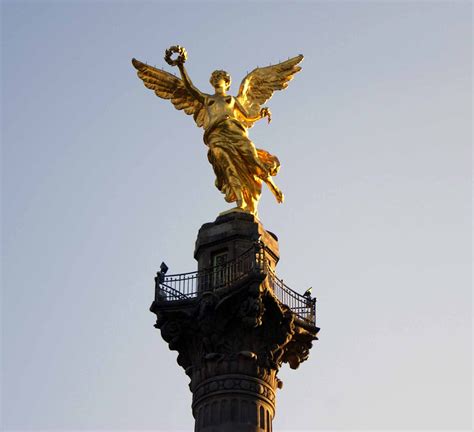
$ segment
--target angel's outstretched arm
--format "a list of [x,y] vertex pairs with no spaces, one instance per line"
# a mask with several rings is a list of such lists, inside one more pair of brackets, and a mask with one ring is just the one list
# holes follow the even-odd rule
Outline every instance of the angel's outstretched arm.
[[268,119],[268,123],[272,122],[271,121],[271,113],[269,109],[265,107],[261,108],[258,115],[256,116],[251,116],[238,100],[239,99],[235,99],[235,102],[237,107],[246,120],[250,122],[255,122],[263,118],[267,117]]
[[203,93],[198,89],[194,86],[184,66],[184,63],[180,62],[178,65],[179,70],[183,81],[186,88],[200,103],[204,103],[205,97],[204,93]]

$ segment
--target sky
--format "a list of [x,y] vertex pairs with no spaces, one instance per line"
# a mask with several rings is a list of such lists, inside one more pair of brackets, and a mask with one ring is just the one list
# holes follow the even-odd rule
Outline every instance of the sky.
[[188,72],[197,88],[210,93],[209,76],[214,69],[226,69],[233,77],[232,95],[247,71],[303,53],[303,68],[284,92],[277,92],[268,104],[274,116],[271,125],[262,122],[249,131],[256,146],[277,155],[283,165],[275,181],[285,194],[285,203],[279,205],[265,189],[259,208],[262,224],[279,236],[281,259],[276,271],[290,287],[302,293],[311,285],[318,300],[319,341],[315,343],[308,360],[295,371],[284,365],[279,374],[285,385],[278,393],[274,430],[470,430],[472,397],[471,191],[472,4],[467,1],[174,2],[158,1],[2,1],[2,428],[7,431],[144,430],[169,431],[193,430],[188,379],[154,326],[154,316],[148,310],[153,297],[155,271],[164,260],[173,274],[197,269],[192,252],[199,227],[230,207],[215,186],[201,132],[190,118],[145,88],[132,69],[131,57],[172,70],[163,60],[164,49],[179,43],[188,50]]

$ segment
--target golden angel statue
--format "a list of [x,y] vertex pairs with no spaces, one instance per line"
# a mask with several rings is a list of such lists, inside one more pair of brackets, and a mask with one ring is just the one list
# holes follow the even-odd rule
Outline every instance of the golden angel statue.
[[210,82],[216,92],[212,95],[202,92],[194,86],[184,66],[187,56],[185,49],[179,46],[171,46],[165,53],[165,60],[172,66],[177,66],[182,79],[132,58],[132,64],[138,71],[138,75],[146,87],[154,91],[157,96],[171,100],[175,108],[193,116],[197,126],[204,129],[204,141],[208,148],[208,159],[213,167],[216,177],[215,185],[225,196],[226,202],[236,202],[237,209],[253,214],[257,216],[257,205],[260,198],[263,181],[267,184],[279,203],[283,202],[283,194],[271,178],[278,173],[280,165],[278,158],[264,150],[256,148],[248,136],[247,130],[258,120],[265,118],[271,121],[271,111],[262,105],[269,100],[275,91],[285,89],[292,78],[302,68],[298,65],[304,58],[300,55],[275,65],[255,69],[242,80],[237,98],[227,94],[231,83],[230,75],[221,69],[211,73]]

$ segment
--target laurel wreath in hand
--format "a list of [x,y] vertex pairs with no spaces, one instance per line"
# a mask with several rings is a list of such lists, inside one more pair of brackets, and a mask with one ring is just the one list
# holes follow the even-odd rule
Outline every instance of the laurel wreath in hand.
[[[168,49],[165,52],[165,56],[164,58],[167,63],[172,66],[176,66],[182,64],[184,64],[187,58],[187,53],[184,47],[182,47],[178,45],[174,46],[172,46]],[[173,54],[178,54],[178,56],[174,59],[172,58]]]

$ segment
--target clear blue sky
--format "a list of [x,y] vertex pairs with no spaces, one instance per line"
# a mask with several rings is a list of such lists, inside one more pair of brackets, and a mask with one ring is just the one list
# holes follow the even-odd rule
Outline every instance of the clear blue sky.
[[234,94],[247,70],[304,53],[303,70],[288,87],[269,102],[274,122],[255,126],[250,135],[257,145],[277,155],[283,166],[275,180],[287,197],[282,206],[265,190],[260,207],[262,223],[280,238],[281,259],[277,273],[301,293],[311,284],[319,302],[320,340],[297,372],[285,366],[280,373],[285,385],[278,395],[275,430],[376,429],[471,429],[471,387],[470,186],[472,10],[471,2],[172,2],[66,1],[2,1],[3,280],[2,309],[2,425],[5,430],[192,430],[188,380],[154,327],[154,316],[147,311],[153,296],[153,276],[163,259],[174,273],[194,270],[193,249],[198,227],[229,207],[216,188],[200,130],[184,115],[143,87],[130,63],[132,57],[171,69],[163,60],[164,49],[178,43],[188,48],[188,70],[196,86],[208,92],[210,71],[223,68],[232,73]]

